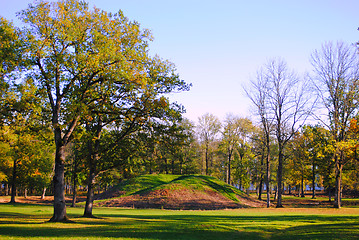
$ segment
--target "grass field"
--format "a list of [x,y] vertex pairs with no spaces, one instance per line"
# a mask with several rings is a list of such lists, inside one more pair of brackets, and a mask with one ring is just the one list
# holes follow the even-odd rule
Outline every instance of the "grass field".
[[75,223],[50,223],[46,221],[52,216],[52,206],[20,204],[13,205],[9,204],[0,204],[0,239],[127,239],[214,239],[218,240],[229,239],[359,239],[359,208],[344,208],[340,209],[324,208],[297,208],[271,209],[256,208],[229,210],[203,211],[181,211],[149,209],[145,210],[113,208],[94,208],[94,214],[100,218],[95,219],[81,218],[83,208],[68,208],[67,211],[69,216]]

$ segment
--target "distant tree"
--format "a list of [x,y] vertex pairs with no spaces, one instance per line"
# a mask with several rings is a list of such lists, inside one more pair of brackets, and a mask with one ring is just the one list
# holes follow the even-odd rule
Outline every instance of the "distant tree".
[[335,142],[336,150],[333,156],[335,164],[335,200],[334,207],[341,208],[342,175],[343,167],[347,162],[343,146],[348,139],[348,131],[351,119],[355,116],[358,111],[359,87],[359,73],[358,54],[356,48],[342,42],[333,43],[329,42],[322,45],[321,50],[315,50],[311,56],[311,62],[313,67],[314,73],[312,77],[312,82],[316,93],[319,97],[318,106],[319,110],[316,116],[329,130]]
[[197,126],[199,138],[201,142],[204,147],[205,167],[205,174],[208,175],[209,173],[209,156],[210,146],[211,144],[215,139],[220,130],[221,126],[221,124],[218,118],[212,114],[206,113],[198,118],[198,122],[199,121]]
[[42,111],[44,102],[36,87],[33,83],[31,79],[27,79],[20,83],[14,84],[8,89],[8,93],[13,95],[11,102],[8,104],[12,106],[7,115],[3,128],[2,137],[3,144],[8,147],[4,155],[13,161],[11,165],[12,170],[9,174],[7,178],[11,183],[11,202],[15,204],[15,197],[20,184],[26,194],[27,189],[44,189],[49,183],[49,178],[53,169],[52,164],[48,162],[52,157],[53,152],[52,143],[49,139],[51,132],[50,127],[43,121],[46,114]]
[[254,128],[250,120],[246,118],[241,118],[230,115],[227,115],[223,127],[221,143],[221,147],[225,149],[225,151],[227,158],[227,174],[226,180],[228,184],[231,184],[231,178],[232,158],[233,154],[237,152],[239,159],[237,160],[242,161],[245,154],[247,145],[249,138],[252,133]]
[[307,183],[307,177],[309,174],[307,154],[308,150],[307,145],[305,138],[302,133],[298,131],[293,137],[289,143],[288,148],[292,150],[288,153],[288,160],[286,165],[287,169],[287,174],[288,176],[287,181],[289,185],[296,186],[298,187],[298,196],[305,197],[304,193],[304,189]]
[[232,156],[239,144],[240,132],[241,131],[239,122],[239,118],[235,117],[231,115],[227,115],[223,128],[221,143],[225,150],[225,152],[227,156],[227,167],[226,182],[231,185],[231,178]]

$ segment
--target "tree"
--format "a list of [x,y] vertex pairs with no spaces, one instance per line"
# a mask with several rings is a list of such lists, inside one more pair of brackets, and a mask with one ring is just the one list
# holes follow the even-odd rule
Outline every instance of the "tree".
[[227,157],[227,175],[226,180],[228,184],[231,184],[231,171],[232,157],[235,151],[238,151],[239,161],[242,161],[245,153],[246,144],[247,144],[249,137],[253,131],[253,126],[251,122],[248,118],[243,118],[235,117],[231,115],[227,115],[223,129],[221,143],[222,146],[225,150]]
[[[108,164],[112,159],[106,159],[107,164],[102,164],[100,151],[102,130],[110,124],[119,130],[114,142],[115,145],[120,141],[147,124],[149,119],[158,119],[162,122],[172,121],[173,122],[181,118],[183,107],[177,104],[170,104],[168,99],[163,95],[176,91],[188,90],[189,86],[175,73],[173,64],[161,60],[157,57],[152,59],[148,58],[143,70],[146,74],[137,77],[146,78],[141,81],[146,81],[146,85],[139,84],[135,85],[125,84],[115,74],[106,82],[112,84],[106,87],[102,86],[93,91],[96,100],[89,105],[89,114],[86,118],[85,123],[88,136],[87,144],[88,154],[87,160],[89,169],[88,188],[88,195],[85,207],[85,216],[91,217],[94,196],[93,187],[95,183],[95,178],[100,172],[107,171],[116,166],[116,164]],[[104,153],[111,149],[103,149]],[[109,145],[110,148],[115,146]],[[171,132],[171,126],[169,132]]]
[[12,23],[1,17],[0,18],[0,57],[1,61],[0,66],[0,123],[2,124],[6,122],[6,118],[11,117],[12,109],[12,104],[14,100],[14,95],[10,88],[11,86],[11,82],[19,77],[19,71],[25,64],[23,57],[24,54],[26,54],[24,41],[22,32],[18,29],[14,27]]
[[[342,173],[343,167],[346,163],[345,154],[342,147],[346,140],[351,117],[352,119],[357,112],[359,106],[358,102],[359,86],[359,69],[357,52],[355,48],[342,42],[333,43],[329,42],[322,45],[321,49],[314,51],[311,57],[311,61],[313,68],[312,82],[316,93],[319,97],[318,106],[319,110],[316,116],[329,130],[335,142],[336,150],[333,156],[335,164],[335,200],[334,207],[341,208]],[[323,119],[323,112],[326,117]]]
[[240,131],[241,131],[239,123],[239,119],[233,116],[229,115],[227,115],[224,126],[223,127],[224,129],[222,133],[222,144],[221,144],[225,149],[225,150],[227,157],[227,167],[226,182],[231,185],[231,162],[233,153],[239,143]]
[[30,46],[29,57],[34,65],[31,75],[36,79],[39,88],[47,93],[48,109],[51,113],[51,119],[56,147],[55,162],[55,173],[53,178],[54,188],[54,214],[50,221],[67,221],[64,191],[64,176],[65,148],[71,140],[72,133],[79,123],[81,117],[88,113],[88,105],[93,101],[92,94],[95,89],[101,86],[110,86],[110,84],[103,84],[108,81],[121,79],[122,83],[129,89],[134,85],[145,85],[147,78],[142,77],[143,61],[146,61],[148,41],[152,38],[147,30],[141,30],[137,22],[130,22],[121,11],[116,14],[110,14],[95,8],[91,11],[85,2],[74,0],[63,0],[50,3],[45,1],[37,2],[21,12],[20,17],[26,25],[30,35],[28,39]]
[[266,162],[266,181],[265,179],[267,194],[266,192],[267,198],[266,200],[268,209],[270,206],[270,178],[271,150],[270,152],[271,146],[272,120],[270,117],[268,94],[267,79],[264,69],[257,70],[256,78],[251,81],[251,85],[244,89],[247,95],[250,99],[252,103],[255,107],[255,113],[259,118],[260,123],[260,127],[262,135],[259,139],[263,139],[262,140],[264,151]]
[[[299,127],[306,119],[310,110],[307,105],[309,98],[306,97],[306,84],[300,81],[296,74],[288,68],[284,60],[280,59],[272,59],[257,73],[257,81],[253,84],[257,94],[251,97],[252,100],[266,101],[257,103],[261,118],[262,118],[262,126],[266,126],[268,130],[270,123],[273,127],[273,131],[277,141],[278,160],[277,179],[277,190],[278,194],[277,203],[277,207],[282,207],[282,190],[284,155],[285,148],[287,144]],[[259,83],[265,85],[258,86]]]
[[309,173],[308,165],[307,152],[307,141],[305,141],[305,138],[302,133],[298,131],[293,137],[289,143],[289,147],[291,151],[288,157],[287,168],[288,175],[289,175],[287,179],[290,185],[294,185],[298,187],[298,196],[305,197],[304,192],[304,187],[306,186],[308,171]]
[[220,128],[221,128],[221,124],[218,118],[211,114],[207,113],[198,118],[199,122],[197,128],[198,126],[198,132],[199,138],[203,145],[204,145],[205,161],[205,174],[208,175],[209,173],[209,155],[210,145],[214,140],[219,132]]

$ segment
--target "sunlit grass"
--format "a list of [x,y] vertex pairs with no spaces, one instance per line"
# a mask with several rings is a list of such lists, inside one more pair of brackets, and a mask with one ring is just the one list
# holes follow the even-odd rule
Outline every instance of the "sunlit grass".
[[67,208],[68,215],[75,223],[50,223],[46,221],[52,216],[52,206],[44,206],[17,204],[16,205],[0,204],[0,239],[126,239],[250,239],[359,239],[359,208],[349,208],[336,209],[328,208],[313,208],[309,209],[297,208],[288,208],[280,209],[270,208],[206,211],[179,211],[147,209],[148,210],[112,208],[95,208],[93,213],[100,218],[93,219],[80,217],[83,212],[83,208]]

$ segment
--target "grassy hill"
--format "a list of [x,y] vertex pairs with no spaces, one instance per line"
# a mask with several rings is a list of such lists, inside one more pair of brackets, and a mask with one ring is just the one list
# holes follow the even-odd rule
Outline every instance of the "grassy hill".
[[213,177],[198,175],[168,175],[160,174],[158,175],[145,175],[124,181],[103,194],[98,195],[96,205],[103,206],[118,206],[123,207],[146,208],[184,209],[221,209],[230,208],[253,207],[263,206],[263,203],[252,198],[241,191]]

